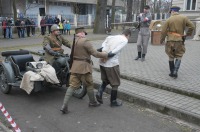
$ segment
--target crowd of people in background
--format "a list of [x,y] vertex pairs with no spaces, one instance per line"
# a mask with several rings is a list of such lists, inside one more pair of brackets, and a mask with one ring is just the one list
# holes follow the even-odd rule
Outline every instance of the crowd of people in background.
[[[28,17],[26,18],[16,18],[18,19],[14,22],[12,18],[11,17],[7,17],[2,20],[2,25],[1,25],[3,37],[6,39],[13,39],[13,27],[15,27],[17,31],[17,34],[19,38],[23,38],[28,37],[35,36],[36,27],[41,27],[41,35],[50,34],[51,32],[51,27],[53,24],[57,24],[59,26],[61,35],[62,34],[65,34],[70,35],[71,26],[69,20],[60,20],[60,19],[56,17],[54,18],[51,16],[47,16],[43,17],[38,25],[36,25],[36,21],[33,19]],[[48,31],[47,29],[48,27]]]

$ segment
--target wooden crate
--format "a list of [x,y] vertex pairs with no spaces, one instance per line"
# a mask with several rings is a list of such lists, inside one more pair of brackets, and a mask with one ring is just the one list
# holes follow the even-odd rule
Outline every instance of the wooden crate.
[[160,43],[161,31],[151,31],[151,44],[154,45],[160,45]]

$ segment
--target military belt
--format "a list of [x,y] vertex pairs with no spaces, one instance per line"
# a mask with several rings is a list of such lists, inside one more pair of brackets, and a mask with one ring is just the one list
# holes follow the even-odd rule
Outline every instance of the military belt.
[[182,37],[186,35],[182,35],[178,33],[174,32],[169,32],[167,33],[180,37]]
[[92,61],[91,60],[87,58],[83,58],[73,57],[73,60],[82,61],[88,62],[90,64]]
[[59,51],[63,48],[52,48],[53,51]]

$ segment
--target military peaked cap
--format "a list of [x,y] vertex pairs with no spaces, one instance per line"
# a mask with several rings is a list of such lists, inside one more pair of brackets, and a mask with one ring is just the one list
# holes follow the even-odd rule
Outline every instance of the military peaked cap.
[[144,8],[145,9],[150,9],[150,6],[149,5],[145,5]]
[[177,6],[173,6],[169,9],[175,11],[179,11],[180,9],[181,8]]
[[84,32],[86,36],[87,34],[84,27],[78,27],[76,28],[75,29],[75,34],[77,34],[81,32]]

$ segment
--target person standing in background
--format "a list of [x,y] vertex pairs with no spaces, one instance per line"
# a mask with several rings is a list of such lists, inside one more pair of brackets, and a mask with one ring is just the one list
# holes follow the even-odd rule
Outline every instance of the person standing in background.
[[[193,32],[195,27],[193,23],[185,16],[179,14],[180,7],[176,6],[172,6],[170,9],[170,14],[171,14],[170,18],[168,18],[162,27],[161,33],[161,37],[160,42],[162,45],[165,41],[166,36],[167,37],[167,41],[165,45],[165,51],[169,58],[169,66],[170,72],[169,76],[175,78],[179,77],[178,76],[178,72],[181,62],[182,57],[185,52],[185,44],[184,46],[185,39],[187,36],[191,36]],[[187,31],[185,35],[184,34],[184,33],[186,30],[187,27]],[[175,58],[175,63],[174,61]]]
[[142,63],[144,60],[145,62],[145,57],[147,52],[148,42],[149,42],[150,34],[149,26],[152,19],[152,17],[150,12],[150,8],[147,4],[145,7],[144,5],[144,12],[139,14],[138,19],[139,19],[140,29],[138,36],[137,42],[137,46],[138,56],[134,59],[137,60],[141,58]]
[[15,23],[15,25],[17,29],[18,37],[21,38],[21,27],[20,26],[21,22],[19,18],[18,17]]
[[2,26],[4,38],[6,38],[6,29],[7,23],[5,18],[2,22]]
[[34,20],[32,18],[31,21],[31,32],[33,37],[35,34],[35,29],[36,25]]

